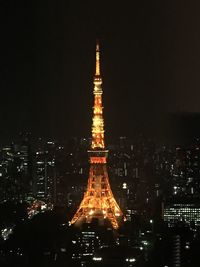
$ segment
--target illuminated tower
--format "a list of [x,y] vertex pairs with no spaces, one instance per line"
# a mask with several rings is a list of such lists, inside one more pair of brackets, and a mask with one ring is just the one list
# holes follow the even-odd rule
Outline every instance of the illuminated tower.
[[86,191],[80,205],[71,222],[72,223],[80,224],[84,219],[86,222],[90,222],[94,218],[98,218],[101,222],[101,220],[108,219],[111,223],[114,229],[118,229],[118,217],[122,217],[123,215],[113,195],[110,187],[109,180],[106,163],[108,152],[105,148],[104,137],[104,122],[103,118],[102,95],[102,80],[100,72],[100,54],[99,45],[97,42],[96,49],[96,72],[94,78],[94,88],[93,92],[94,96],[93,119],[92,120],[92,141],[91,148],[88,152],[90,161],[90,166],[88,182]]

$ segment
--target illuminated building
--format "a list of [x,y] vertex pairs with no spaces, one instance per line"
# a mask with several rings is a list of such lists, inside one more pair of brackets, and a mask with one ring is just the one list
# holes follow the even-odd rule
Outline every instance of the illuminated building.
[[32,194],[31,189],[32,176],[31,167],[31,159],[30,146],[28,134],[21,136],[20,142],[17,144],[13,144],[9,146],[2,148],[0,158],[0,179],[1,183],[0,192],[0,201],[5,200],[17,200],[22,201],[26,200]]
[[181,199],[177,201],[176,200],[168,202],[169,203],[164,204],[163,214],[163,218],[169,227],[172,227],[178,223],[182,222],[186,225],[191,226],[200,226],[200,205],[198,200],[182,200],[181,202]]
[[92,228],[91,228],[88,226],[83,229],[78,236],[78,238],[77,242],[80,246],[81,248],[79,252],[79,256],[83,257],[82,258],[86,257],[90,255],[93,255],[94,251],[100,247],[101,245],[101,240],[98,233]]
[[11,166],[13,165],[14,159],[14,155],[13,150],[11,146],[7,146],[7,147],[2,148],[1,153],[0,176],[1,185],[0,190],[0,201],[15,199],[16,197],[17,190],[15,186],[12,186],[13,182],[13,178],[11,176]]
[[54,142],[47,142],[44,147],[41,148],[36,151],[35,156],[34,171],[35,175],[34,182],[35,180],[34,187],[34,195],[36,199],[49,203],[55,203],[56,195],[56,185],[57,180],[56,178],[55,161],[55,148],[56,146]]
[[98,218],[100,223],[107,219],[111,222],[113,228],[117,229],[119,226],[117,218],[122,217],[123,215],[113,195],[110,187],[109,180],[106,163],[108,152],[105,148],[104,137],[104,121],[103,117],[102,96],[102,79],[100,73],[100,54],[99,45],[97,42],[96,49],[96,72],[94,78],[94,91],[93,89],[94,99],[93,115],[92,124],[92,137],[91,150],[88,151],[90,160],[90,166],[88,182],[87,189],[82,200],[80,205],[77,211],[71,221],[72,225],[74,223],[78,224],[84,221],[89,222],[94,218]]

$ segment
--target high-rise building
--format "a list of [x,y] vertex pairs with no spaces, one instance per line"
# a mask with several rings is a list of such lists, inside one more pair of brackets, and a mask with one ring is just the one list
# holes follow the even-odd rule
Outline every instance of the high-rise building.
[[45,202],[55,203],[56,195],[56,185],[57,181],[56,179],[55,158],[55,152],[56,146],[55,142],[50,141],[39,147],[35,154],[34,167],[34,175],[35,173],[34,182],[34,195],[36,199],[41,200]]
[[118,218],[123,217],[122,212],[115,199],[113,195],[110,187],[108,174],[107,169],[107,160],[108,150],[105,149],[104,136],[104,121],[103,117],[102,94],[102,80],[100,72],[100,56],[99,43],[97,43],[96,48],[96,72],[94,78],[94,91],[93,89],[94,99],[93,115],[92,124],[92,139],[91,148],[88,152],[90,160],[90,166],[88,182],[87,189],[85,193],[82,201],[71,222],[72,224],[74,223],[78,224],[84,221],[89,222],[94,218],[98,218],[99,222],[104,222],[104,219],[108,219],[110,221],[113,228],[117,229],[119,225],[118,222]]
[[177,224],[181,223],[185,225],[190,226],[193,228],[198,227],[200,226],[200,208],[199,199],[191,198],[192,199],[184,198],[173,198],[163,203],[163,217],[164,221],[168,226],[169,227],[173,227]]
[[32,179],[31,156],[29,137],[29,134],[25,134],[20,136],[20,141],[17,143],[12,143],[12,145],[4,147],[1,151],[0,166],[0,178],[1,184],[0,191],[3,191],[0,195],[0,200],[12,200],[23,201],[28,199],[28,197],[32,195],[31,188]]

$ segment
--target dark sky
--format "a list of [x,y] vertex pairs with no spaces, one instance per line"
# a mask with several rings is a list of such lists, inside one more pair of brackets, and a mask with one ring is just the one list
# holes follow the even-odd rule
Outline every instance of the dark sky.
[[0,59],[1,69],[0,86],[1,90],[0,107],[0,119],[1,125],[0,140],[11,139],[23,130],[30,130],[34,135],[66,139],[71,136],[90,136],[93,81],[95,63],[95,39],[99,37],[101,45],[101,67],[103,79],[105,125],[108,138],[112,136],[126,135],[130,136],[139,132],[162,134],[166,126],[166,118],[168,113],[175,112],[200,113],[200,18],[199,14],[200,6],[200,1],[178,1],[174,0],[162,1],[111,1],[77,1],[73,0],[45,1],[37,0],[31,1],[18,1],[2,0],[0,5],[1,29],[1,45]]

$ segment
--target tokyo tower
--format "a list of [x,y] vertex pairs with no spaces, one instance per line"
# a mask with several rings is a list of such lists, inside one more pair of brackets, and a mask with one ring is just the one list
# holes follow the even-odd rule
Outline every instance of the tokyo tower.
[[123,216],[122,212],[115,199],[111,190],[107,169],[107,163],[108,150],[105,149],[104,136],[104,121],[103,117],[102,94],[102,80],[100,72],[100,53],[99,44],[97,41],[96,48],[96,70],[94,78],[94,88],[93,92],[94,98],[94,102],[92,124],[92,139],[91,148],[88,152],[90,165],[88,182],[86,191],[78,209],[71,221],[71,224],[80,224],[84,221],[89,223],[94,218],[98,218],[99,222],[105,221],[103,219],[108,219],[115,230],[119,227],[118,219],[122,218]]

